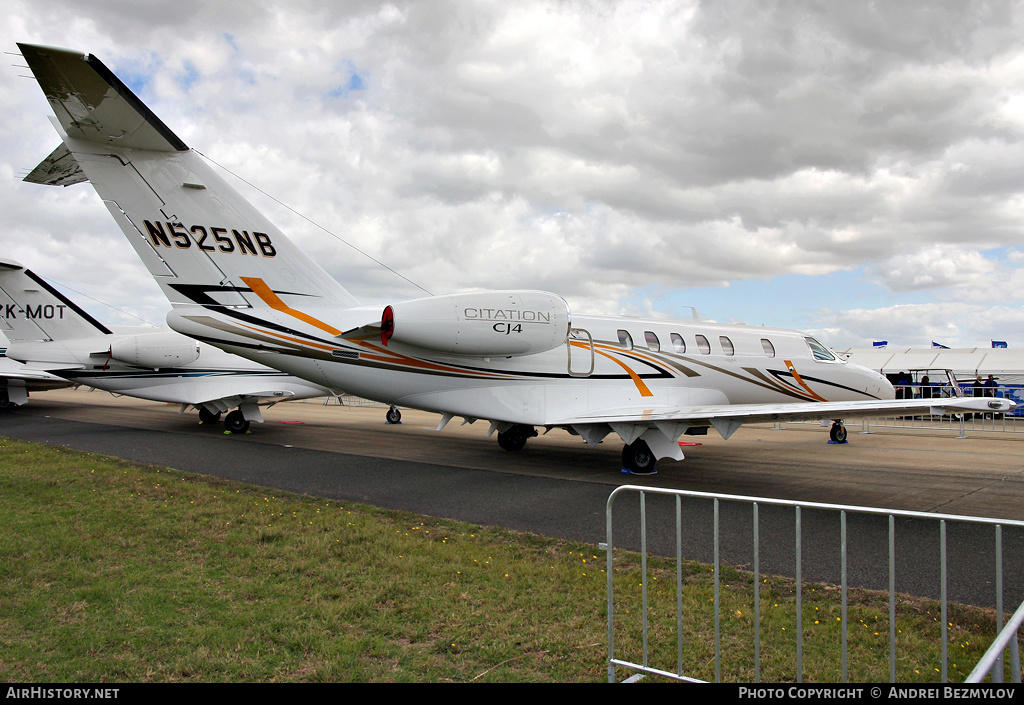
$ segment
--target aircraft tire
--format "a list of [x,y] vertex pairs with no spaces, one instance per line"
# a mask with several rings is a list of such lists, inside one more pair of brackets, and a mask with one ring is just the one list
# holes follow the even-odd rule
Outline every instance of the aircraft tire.
[[219,421],[221,414],[218,412],[212,412],[204,407],[199,407],[199,418],[201,423],[206,424],[213,424]]
[[624,469],[628,470],[634,474],[650,474],[654,472],[657,459],[645,441],[641,440],[636,440],[631,444],[624,446],[622,453],[622,464]]
[[522,425],[514,425],[506,431],[498,433],[498,442],[500,447],[504,450],[510,452],[518,452],[523,450],[529,438],[537,436],[537,432],[533,427]]
[[226,430],[234,434],[240,434],[244,433],[249,429],[250,423],[244,416],[240,410],[237,409],[226,415],[224,423]]
[[401,418],[402,416],[400,410],[393,406],[386,412],[386,419],[388,423],[393,424],[397,424],[401,422]]
[[7,391],[0,391],[0,411],[6,411],[12,409],[15,405],[11,403]]
[[831,440],[837,443],[846,443],[848,434],[846,427],[840,423],[833,423],[833,424],[830,430],[830,440]]

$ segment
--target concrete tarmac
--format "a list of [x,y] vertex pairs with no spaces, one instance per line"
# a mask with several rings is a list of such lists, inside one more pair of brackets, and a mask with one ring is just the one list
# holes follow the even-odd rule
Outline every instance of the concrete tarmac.
[[[621,474],[621,441],[612,436],[595,449],[561,430],[530,440],[523,453],[501,452],[484,422],[460,427],[458,418],[438,433],[438,415],[403,409],[403,424],[385,424],[383,407],[326,406],[314,401],[283,403],[264,411],[266,422],[245,435],[224,434],[222,426],[201,426],[194,411],[179,416],[178,407],[81,389],[34,394],[28,405],[0,416],[0,435],[52,443],[286,490],[595,543],[605,540],[605,508],[610,491],[622,484],[1024,521],[1024,440],[1002,437],[956,439],[953,435],[857,434],[852,426],[848,445],[829,445],[827,429],[805,426],[779,431],[766,426],[743,427],[728,442],[715,435],[683,438],[700,444],[684,447],[685,461],[661,461],[657,475],[643,477]],[[976,604],[994,604],[993,529],[948,525],[949,599]],[[931,522],[900,520],[897,526],[897,590],[925,596],[939,596],[937,527]],[[887,519],[849,514],[849,584],[886,588]],[[838,517],[805,511],[802,518],[803,573],[807,580],[839,581]],[[792,510],[760,505],[760,570],[792,575],[795,534]],[[753,557],[750,506],[722,504],[722,555],[725,562],[749,566]],[[706,561],[712,557],[710,502],[689,499],[682,504],[684,556]],[[1005,605],[1010,610],[1024,598],[1024,532],[1007,527],[1003,531]],[[649,547],[658,553],[674,554],[675,506],[648,494]],[[615,546],[638,547],[637,496],[632,493],[615,502]]]

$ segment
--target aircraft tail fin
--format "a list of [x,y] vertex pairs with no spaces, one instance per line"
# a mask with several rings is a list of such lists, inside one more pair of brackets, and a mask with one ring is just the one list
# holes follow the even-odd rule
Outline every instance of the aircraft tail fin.
[[18,263],[0,259],[0,328],[10,341],[39,340],[58,340],[82,338],[111,333],[111,331],[42,279]]
[[18,44],[56,115],[55,125],[64,143],[29,175],[29,182],[66,185],[88,179],[173,306],[240,308],[267,307],[268,302],[249,282],[259,282],[258,289],[295,308],[327,306],[347,308],[359,305],[349,293],[297,247],[166,126],[140,99],[95,57],[61,49]]

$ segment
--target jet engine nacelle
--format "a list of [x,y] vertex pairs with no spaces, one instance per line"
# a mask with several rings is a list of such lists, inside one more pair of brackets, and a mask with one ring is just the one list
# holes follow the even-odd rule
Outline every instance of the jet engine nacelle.
[[502,357],[527,355],[543,352],[564,344],[568,335],[570,316],[567,303],[557,295],[540,291],[488,291],[466,293],[412,300],[387,306],[382,317],[382,343],[396,342],[445,353],[482,357]]
[[121,338],[111,343],[109,354],[112,359],[128,364],[155,369],[180,366],[196,361],[199,357],[199,350],[195,341],[173,332],[163,332],[159,333],[149,333]]

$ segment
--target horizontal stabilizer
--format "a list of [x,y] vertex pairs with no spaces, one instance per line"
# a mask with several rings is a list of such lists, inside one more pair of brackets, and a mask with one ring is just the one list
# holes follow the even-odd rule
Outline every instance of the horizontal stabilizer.
[[75,159],[66,146],[62,143],[45,159],[22,180],[27,182],[47,185],[68,186],[88,181],[88,179]]
[[381,322],[364,325],[343,332],[339,337],[345,340],[360,340],[376,338],[379,339],[381,335]]
[[119,79],[95,57],[73,51],[19,43],[19,48],[68,136],[90,142],[163,152],[187,151],[188,147]]

